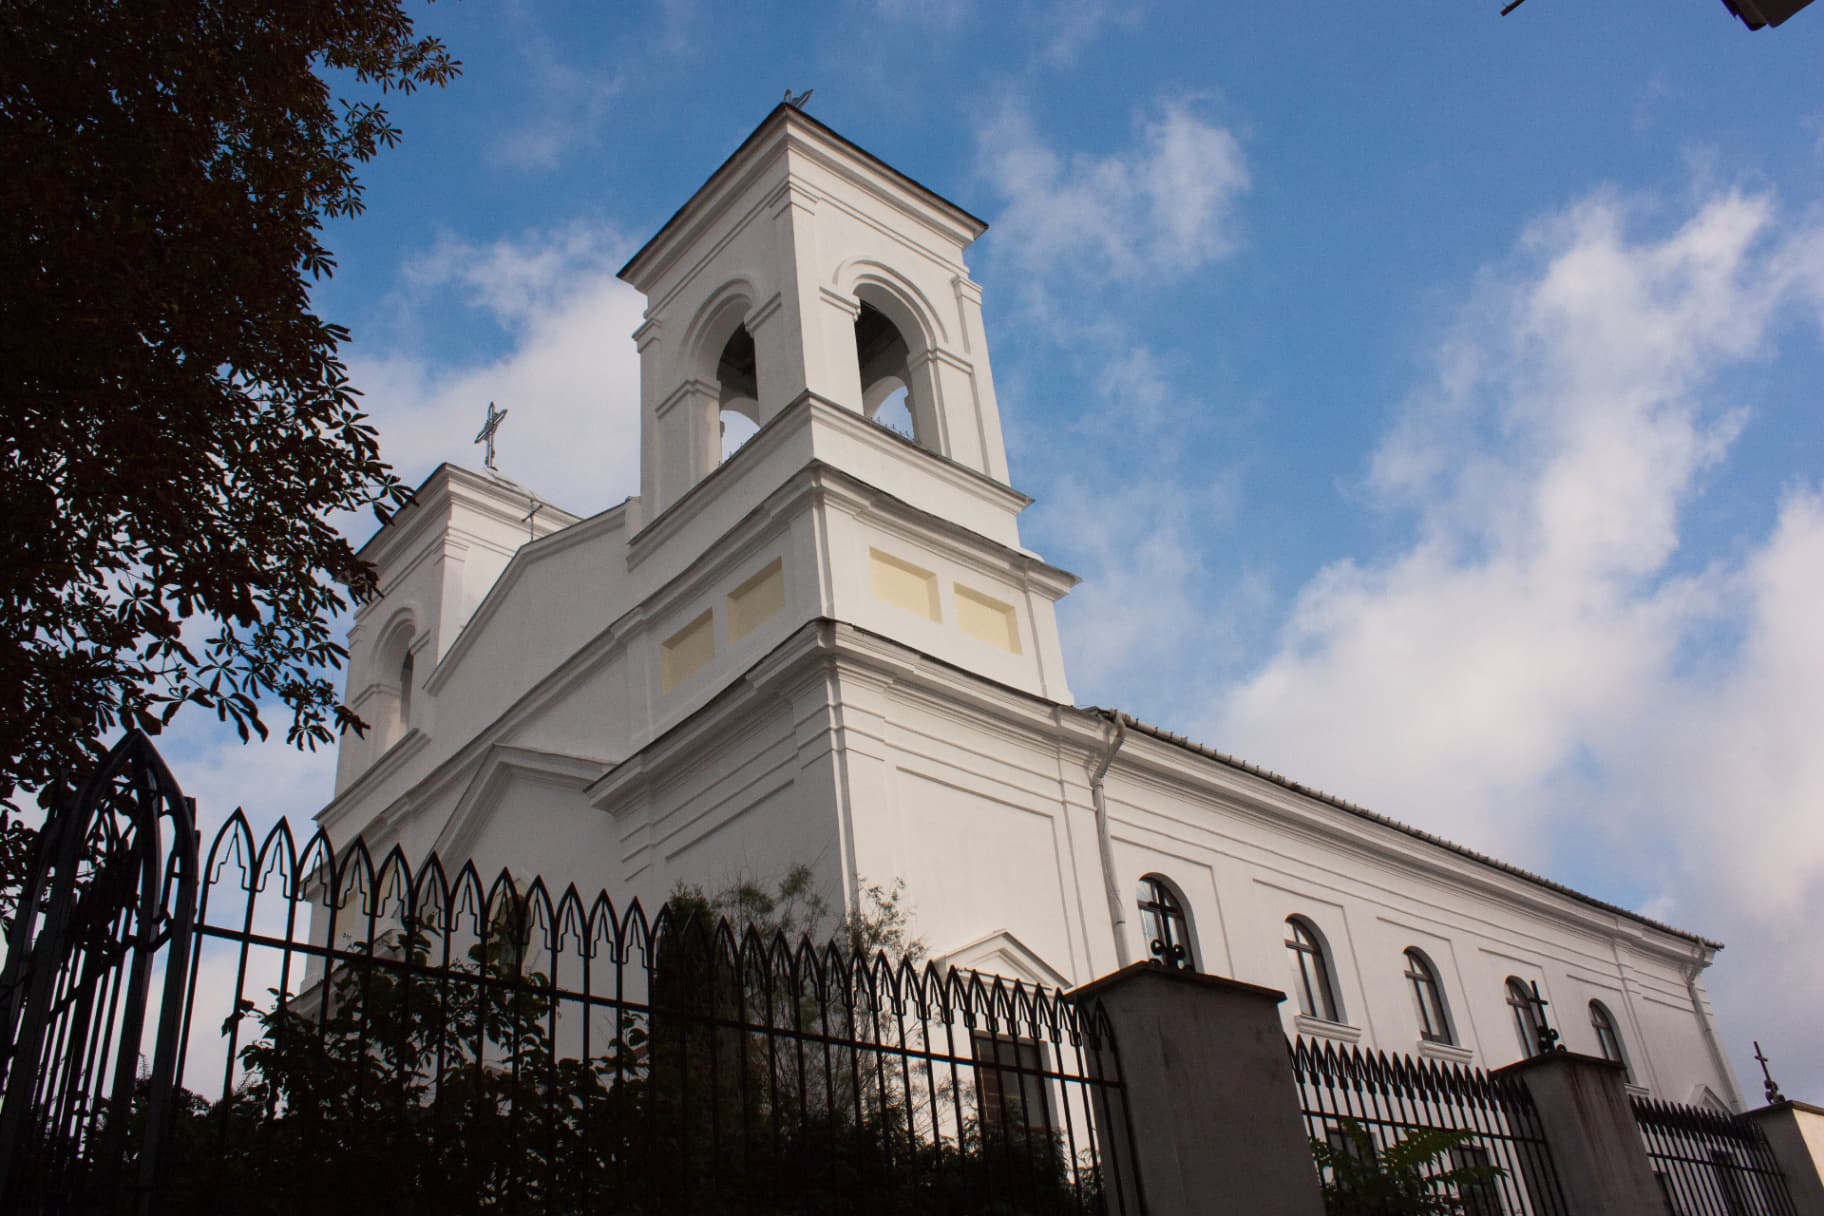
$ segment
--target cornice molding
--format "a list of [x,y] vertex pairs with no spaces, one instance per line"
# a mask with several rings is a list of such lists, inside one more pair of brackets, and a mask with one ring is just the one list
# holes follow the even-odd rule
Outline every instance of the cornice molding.
[[891,207],[896,212],[934,230],[955,245],[966,247],[987,229],[986,223],[869,153],[802,111],[782,105],[776,106],[737,149],[621,268],[618,276],[644,291],[666,277],[684,251],[696,244],[751,189],[754,179],[783,162],[802,157]]
[[427,747],[431,737],[416,727],[411,727],[373,763],[315,814],[312,819],[333,836],[333,828],[354,803],[365,798],[379,785],[397,772]]
[[422,685],[428,693],[436,695],[468,654],[530,565],[624,528],[627,507],[632,500],[624,500],[621,504],[519,547],[489,589],[482,601],[470,615]]

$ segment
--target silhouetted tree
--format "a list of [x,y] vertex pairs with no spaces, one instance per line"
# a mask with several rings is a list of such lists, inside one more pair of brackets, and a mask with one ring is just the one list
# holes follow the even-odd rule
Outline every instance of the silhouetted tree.
[[[246,736],[266,733],[258,703],[275,698],[290,711],[289,740],[313,746],[356,724],[328,675],[342,658],[330,620],[373,580],[326,518],[333,512],[400,504],[408,492],[383,461],[337,351],[348,332],[313,312],[310,287],[335,267],[321,239],[324,222],[362,210],[357,166],[400,138],[379,98],[449,81],[460,70],[439,39],[417,36],[403,0],[295,4],[261,0],[0,0],[0,428],[0,511],[10,535],[0,582],[0,803],[85,765],[117,723],[157,730],[185,703],[210,708]],[[336,99],[329,79],[357,96]]]

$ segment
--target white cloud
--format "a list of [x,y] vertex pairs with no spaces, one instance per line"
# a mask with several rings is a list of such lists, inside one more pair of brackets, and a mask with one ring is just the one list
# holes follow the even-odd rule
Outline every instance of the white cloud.
[[471,442],[489,400],[512,413],[499,434],[497,465],[503,474],[564,509],[587,515],[637,492],[639,428],[638,361],[630,336],[641,320],[643,299],[613,276],[626,245],[613,233],[580,225],[481,246],[451,239],[441,241],[405,268],[405,308],[427,330],[467,309],[478,310],[507,334],[508,350],[482,362],[467,360],[448,340],[351,359],[351,376],[364,392],[381,434],[383,454],[412,482],[443,461],[479,468],[482,454]]
[[1065,66],[1075,61],[1081,51],[1099,40],[1110,25],[1136,25],[1142,6],[1130,4],[1116,4],[1108,0],[1060,0],[1039,10],[1037,18],[1048,34],[1042,49],[1042,58],[1052,65]]
[[1824,713],[1824,644],[1815,623],[1824,594],[1824,497],[1811,485],[1789,491],[1776,528],[1744,557],[1700,565],[1684,547],[1689,515],[1750,417],[1718,385],[1729,368],[1766,355],[1780,318],[1824,299],[1824,228],[1782,228],[1770,199],[1722,192],[1669,233],[1643,239],[1631,233],[1641,208],[1603,193],[1528,232],[1514,265],[1491,275],[1439,354],[1436,382],[1412,401],[1374,458],[1365,494],[1377,506],[1414,512],[1415,540],[1385,560],[1336,562],[1302,590],[1276,652],[1213,709],[1209,741],[1421,825],[1526,863],[1549,851],[1595,857],[1612,841],[1626,841],[1633,875],[1661,878],[1654,910],[1733,943],[1713,990],[1732,1047],[1753,1032],[1778,1040],[1795,1075],[1824,1084],[1824,1053],[1808,1025],[1824,995],[1810,923],[1824,891],[1824,755],[1814,736]]
[[536,31],[526,38],[521,50],[522,78],[532,92],[526,116],[495,136],[488,145],[489,157],[497,163],[518,170],[553,169],[578,150],[596,145],[613,103],[624,85],[620,74],[565,63],[555,41]]
[[[1096,43],[1111,26],[1133,27],[1138,24],[1146,6],[1138,4],[1117,4],[1109,0],[1039,0],[1021,5],[1017,11],[1020,22],[1038,34],[1036,64],[1055,68],[1070,66],[1084,49]],[[876,11],[888,20],[948,31],[956,29],[971,19],[992,11],[964,0],[875,0]]]
[[1157,116],[1140,121],[1134,147],[1105,156],[1056,150],[1043,142],[1022,110],[1007,106],[978,135],[978,163],[991,184],[1006,201],[998,221],[999,242],[1027,273],[1046,274],[1068,271],[1085,277],[1108,276],[1131,281],[1148,275],[1169,279],[1184,276],[1229,253],[1236,245],[1234,206],[1251,181],[1240,142],[1230,130],[1204,121],[1183,103],[1167,103]]
[[1083,359],[1083,411],[1060,427],[1055,418],[1038,436],[1017,429],[1043,414],[1018,403],[1024,389],[1016,378],[1001,383],[1002,409],[1023,442],[1017,461],[1022,480],[1038,488],[1036,507],[1024,526],[1029,541],[1055,557],[1063,553],[1084,582],[1060,605],[1063,644],[1078,699],[1101,700],[1130,672],[1171,670],[1175,677],[1120,696],[1123,710],[1170,720],[1196,711],[1206,688],[1225,670],[1239,647],[1243,625],[1257,621],[1270,605],[1269,587],[1258,569],[1225,567],[1209,558],[1217,537],[1232,527],[1243,490],[1243,467],[1212,456],[1228,423],[1204,395],[1181,389],[1182,368],[1150,347],[1124,338],[1119,329],[1039,327],[1073,347],[1064,357]]
[[258,839],[281,818],[289,818],[294,832],[307,837],[313,816],[333,797],[337,748],[321,745],[314,751],[300,750],[283,742],[288,713],[282,705],[261,706],[272,737],[242,744],[232,727],[217,722],[207,711],[187,710],[155,742],[185,794],[195,800],[197,823],[206,851],[215,834],[237,809],[243,810]]
[[[1258,613],[1266,600],[1264,580],[1248,571],[1219,586],[1204,553],[1212,532],[1229,526],[1240,489],[1239,468],[1211,469],[1212,434],[1229,425],[1207,399],[1207,383],[1135,332],[1127,313],[1109,301],[1109,279],[1129,285],[1183,276],[1234,249],[1235,207],[1249,180],[1239,140],[1179,103],[1165,103],[1150,118],[1136,117],[1132,146],[1105,156],[1053,149],[1039,140],[1023,110],[1009,106],[978,134],[978,162],[1003,201],[992,257],[1010,259],[1022,279],[1015,297],[1023,331],[1047,338],[1044,359],[1070,368],[1084,408],[1062,428],[1048,426],[1042,442],[1021,444],[1018,466],[1039,492],[1029,531],[1034,542],[1068,552],[1086,580],[1062,605],[1067,656],[1078,696],[1096,697],[1122,670],[1174,668],[1181,678],[1152,687],[1153,696],[1123,702],[1125,709],[1168,716],[1185,707],[1188,691],[1233,647],[1235,620]],[[1019,407],[1017,360],[1002,364],[1001,407],[1018,443],[1020,418],[1057,417],[1055,400],[1043,411]],[[1200,639],[1195,661],[1179,653],[1187,636]],[[1147,470],[1143,483],[1133,482],[1133,469]]]

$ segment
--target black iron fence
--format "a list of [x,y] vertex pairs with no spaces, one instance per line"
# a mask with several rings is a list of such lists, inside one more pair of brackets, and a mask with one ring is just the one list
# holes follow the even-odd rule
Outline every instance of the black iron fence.
[[[139,1146],[164,1139],[179,1116],[173,1108],[179,1041],[163,1030],[180,1022],[185,997],[183,960],[190,953],[198,877],[192,809],[144,736],[132,735],[114,750],[86,787],[54,791],[52,811],[30,850],[22,882],[7,892],[8,952],[0,977],[0,1208],[10,1211],[80,1210],[83,1196],[145,1193],[152,1162]],[[9,859],[17,862],[24,836],[9,822],[5,832]]]
[[1669,1212],[1679,1216],[1786,1216],[1796,1210],[1785,1178],[1761,1129],[1742,1116],[1635,1096],[1631,1105]]
[[1290,1047],[1306,1128],[1325,1175],[1331,1210],[1364,1213],[1420,1210],[1399,1204],[1416,1194],[1453,1196],[1470,1216],[1557,1214],[1568,1210],[1532,1099],[1520,1083],[1472,1068],[1299,1038]]
[[[7,1015],[0,1206],[9,1212],[139,1210],[278,1213],[390,1206],[404,1212],[1083,1213],[1121,1210],[1124,1193],[1105,1137],[1129,1135],[1115,1046],[1100,1010],[993,976],[899,965],[887,957],[740,930],[727,922],[498,877],[391,853],[376,861],[360,843],[339,851],[319,832],[300,845],[284,822],[259,840],[237,812],[199,862],[187,808],[149,747],[137,744],[109,762],[128,775],[60,816],[114,826],[101,862],[41,860],[46,882],[65,884],[73,917],[47,897],[15,924],[0,992]],[[55,815],[45,842],[67,838]]]

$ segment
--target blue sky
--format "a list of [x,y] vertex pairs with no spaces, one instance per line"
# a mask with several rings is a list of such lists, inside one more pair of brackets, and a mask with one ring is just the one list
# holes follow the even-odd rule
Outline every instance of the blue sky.
[[[341,269],[317,299],[356,339],[348,353],[394,463],[413,480],[442,460],[479,464],[469,441],[490,398],[513,410],[501,436],[501,470],[572,510],[588,513],[637,491],[636,298],[612,274],[790,88],[813,88],[816,117],[992,223],[969,261],[982,286],[1015,485],[1039,499],[1022,522],[1027,544],[1087,580],[1061,610],[1074,691],[1730,944],[1708,978],[1744,1089],[1755,1092],[1747,1042],[1759,1036],[1792,1095],[1824,1100],[1824,1049],[1813,1029],[1824,986],[1815,910],[1824,904],[1824,647],[1814,609],[1824,591],[1824,90],[1824,10],[1751,34],[1713,0],[1532,1],[1504,19],[1495,0],[1295,7],[863,0],[827,5],[446,3],[420,10],[466,67],[452,88],[395,102],[406,142],[368,168],[367,214],[330,231]],[[215,820],[233,805],[305,816],[330,794],[330,762],[240,747],[195,721],[171,739],[173,765]]]

